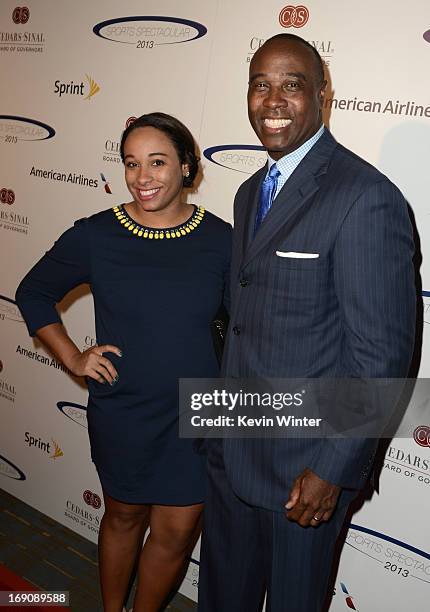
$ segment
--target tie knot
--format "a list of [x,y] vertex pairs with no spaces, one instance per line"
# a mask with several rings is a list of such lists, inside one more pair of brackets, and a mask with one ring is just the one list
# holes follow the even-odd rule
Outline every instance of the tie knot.
[[266,178],[271,180],[276,179],[279,177],[280,173],[279,169],[277,167],[276,163],[272,165]]

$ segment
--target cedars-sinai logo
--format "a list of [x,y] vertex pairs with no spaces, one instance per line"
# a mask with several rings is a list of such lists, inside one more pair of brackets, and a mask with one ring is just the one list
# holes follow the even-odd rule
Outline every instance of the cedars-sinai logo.
[[33,141],[46,140],[54,137],[56,131],[48,125],[37,120],[18,116],[8,115],[0,115],[0,141],[11,144],[15,144],[21,141]]
[[[121,163],[120,150],[120,142],[117,136],[113,138],[109,138],[105,140],[104,153],[102,158],[104,162],[109,162],[119,164]],[[129,116],[125,123],[124,129],[126,129],[138,118],[135,116]],[[104,183],[105,190],[107,193],[111,193],[110,186],[107,182],[102,175],[102,180]]]
[[136,121],[137,117],[133,116],[132,116],[128,118],[125,124],[125,128],[127,129],[130,125]]
[[279,22],[282,27],[287,28],[293,27],[296,28],[300,28],[304,26],[308,21],[309,17],[309,11],[306,6],[300,5],[296,6],[290,5],[286,5],[281,11],[279,15]]
[[83,499],[87,505],[91,506],[92,507],[97,510],[97,509],[101,508],[102,504],[101,499],[99,495],[89,490],[85,490],[83,493]]
[[13,10],[12,15],[12,19],[15,24],[26,24],[28,21],[30,16],[30,12],[28,7],[17,7]]
[[150,49],[160,45],[183,43],[192,41],[202,37],[207,33],[207,28],[200,23],[181,18],[162,16],[130,16],[107,20],[97,24],[92,28],[95,35],[110,41],[132,45],[140,49]]
[[15,193],[13,190],[5,188],[1,188],[0,191],[0,202],[3,204],[12,205],[15,201]]
[[430,426],[424,425],[420,425],[414,430],[413,435],[414,440],[419,446],[424,447],[430,448]]

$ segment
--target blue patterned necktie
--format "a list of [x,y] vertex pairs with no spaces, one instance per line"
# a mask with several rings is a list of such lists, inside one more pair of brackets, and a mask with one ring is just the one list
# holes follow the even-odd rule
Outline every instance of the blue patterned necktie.
[[271,207],[276,191],[278,180],[280,173],[275,162],[272,166],[268,174],[261,185],[260,200],[255,222],[254,234],[257,232],[261,224]]

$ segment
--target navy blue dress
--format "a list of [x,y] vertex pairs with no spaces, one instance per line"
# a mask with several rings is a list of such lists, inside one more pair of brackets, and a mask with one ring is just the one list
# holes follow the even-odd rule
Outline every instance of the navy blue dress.
[[110,496],[123,502],[174,505],[189,505],[204,501],[205,477],[205,461],[193,440],[178,438],[178,377],[217,377],[219,372],[211,338],[210,323],[223,300],[228,275],[231,246],[231,225],[197,206],[188,222],[176,228],[157,230],[138,226],[120,206],[78,221],[66,231],[23,280],[18,289],[16,299],[31,335],[42,326],[61,321],[54,305],[72,288],[82,283],[90,284],[94,300],[97,344],[114,344],[124,352],[121,358],[111,353],[104,354],[113,362],[120,379],[112,386],[89,379],[88,421],[92,456],[104,489]]

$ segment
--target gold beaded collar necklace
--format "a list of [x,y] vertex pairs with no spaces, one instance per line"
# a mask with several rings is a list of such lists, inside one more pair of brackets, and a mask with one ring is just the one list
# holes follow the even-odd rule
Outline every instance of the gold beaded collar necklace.
[[113,207],[113,211],[116,217],[123,227],[137,237],[148,239],[171,239],[180,238],[189,234],[198,227],[204,217],[205,209],[200,206],[196,207],[192,215],[188,221],[178,226],[169,228],[153,228],[142,226],[135,222],[126,212],[123,205]]

